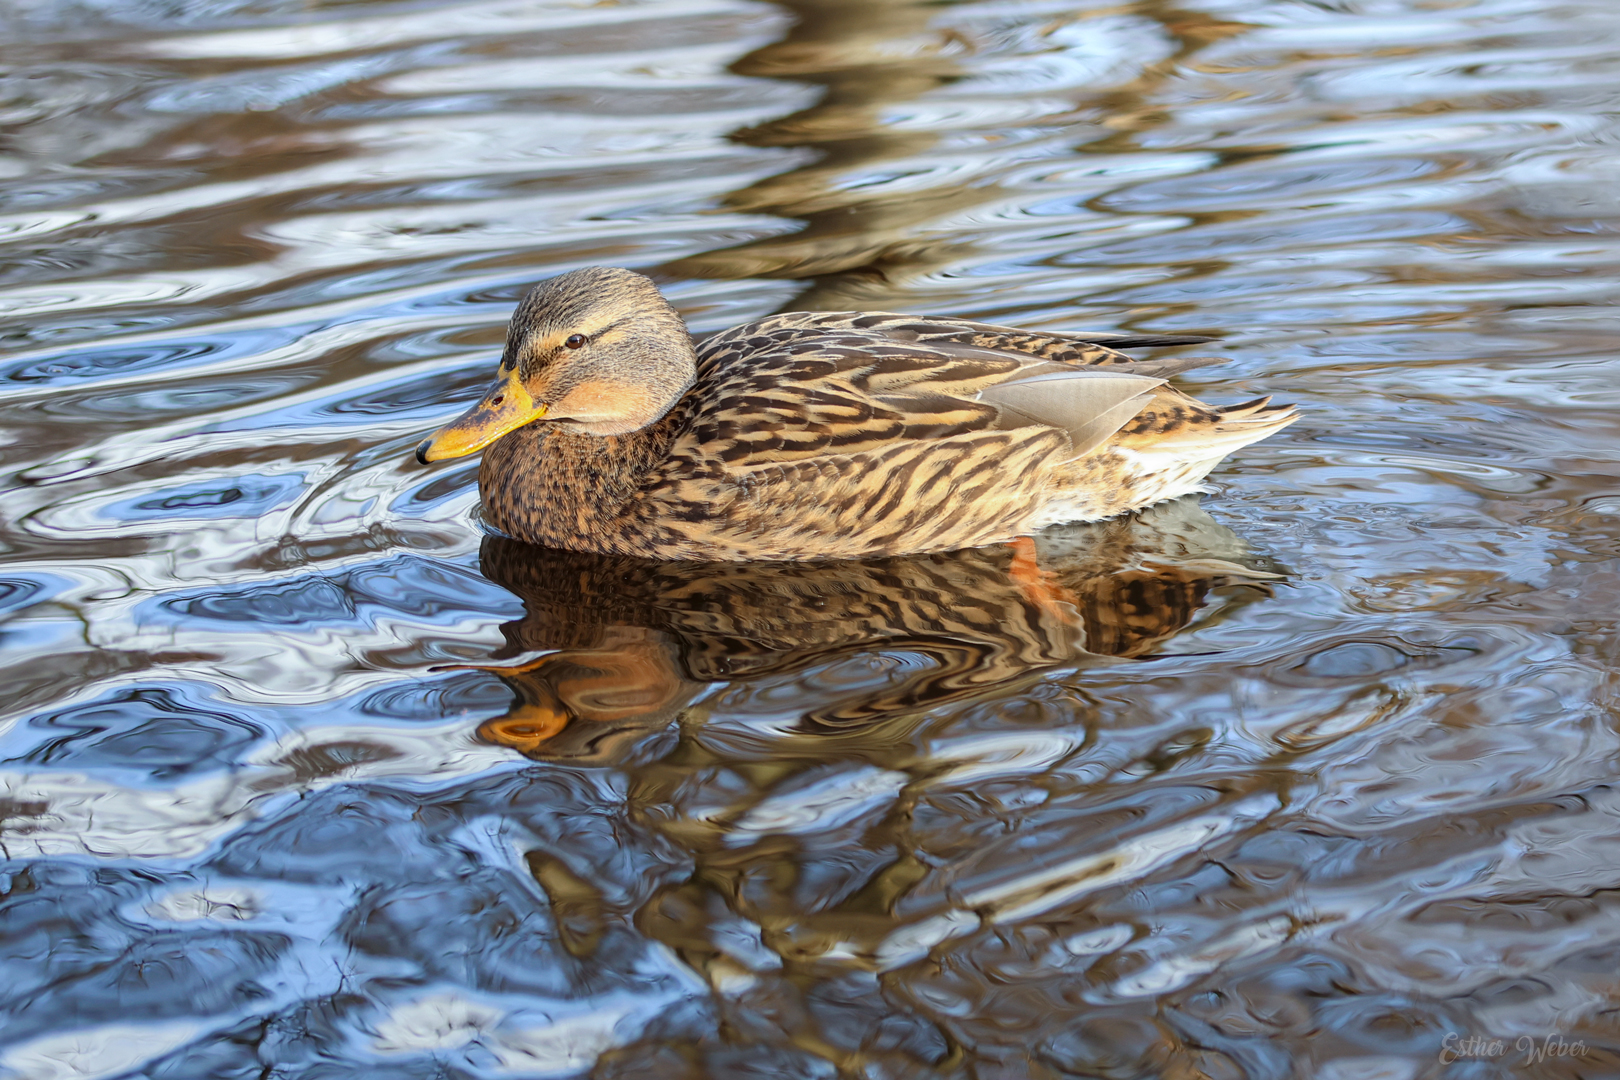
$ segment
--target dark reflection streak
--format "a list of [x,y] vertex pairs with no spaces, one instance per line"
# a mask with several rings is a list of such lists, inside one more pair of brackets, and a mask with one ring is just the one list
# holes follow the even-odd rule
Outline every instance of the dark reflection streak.
[[[875,4],[852,0],[778,0],[797,20],[786,37],[736,60],[730,70],[744,76],[785,79],[822,87],[824,96],[813,107],[733,133],[733,140],[759,147],[806,147],[819,152],[815,162],[759,181],[726,196],[725,205],[740,212],[773,214],[805,222],[802,230],[676,260],[663,269],[673,275],[731,279],[754,277],[810,279],[814,282],[781,310],[837,310],[884,306],[888,297],[906,295],[904,281],[962,264],[974,254],[967,242],[921,240],[919,229],[973,207],[995,203],[1009,194],[1000,184],[941,182],[920,191],[884,183],[841,187],[839,181],[864,170],[881,175],[884,164],[927,153],[940,141],[936,132],[896,129],[883,121],[883,113],[969,74],[956,57],[972,55],[979,46],[956,28],[934,25],[946,8],[926,2]],[[1154,98],[1197,50],[1251,28],[1165,3],[1147,2],[1132,6],[1134,14],[1157,20],[1176,47],[1171,55],[1147,66],[1125,86],[1075,92],[1073,110],[1035,122],[1056,129],[1084,126],[1089,138],[1077,139],[1074,152],[1113,154],[1137,149],[1140,134],[1170,121],[1168,110]],[[1240,213],[1216,211],[1194,216],[1197,222],[1224,220]],[[1219,269],[1222,263],[1189,267],[1196,275]],[[1093,137],[1093,123],[1102,125],[1102,138]]]
[[1099,121],[1113,133],[1078,150],[1083,151],[1117,153],[1140,149],[1140,138],[1143,133],[1169,123],[1172,118],[1168,107],[1155,99],[1169,80],[1195,66],[1191,61],[1195,54],[1216,42],[1254,30],[1253,24],[1219,19],[1207,12],[1188,10],[1177,6],[1173,0],[1141,0],[1133,6],[1134,13],[1159,21],[1177,48],[1171,55],[1146,67],[1139,78],[1126,85],[1092,95],[1088,106],[1100,112]]
[[[1250,24],[1220,19],[1208,13],[1179,8],[1173,0],[1142,0],[1136,11],[1160,22],[1177,47],[1172,55],[1146,68],[1132,84],[1103,93],[1090,107],[1098,112],[1097,120],[1112,133],[1076,150],[1080,153],[1123,153],[1142,149],[1143,135],[1174,120],[1170,108],[1155,98],[1170,78],[1197,66],[1191,60],[1197,52],[1225,38],[1237,36],[1254,29]],[[1213,209],[1193,212],[1183,208],[1176,212],[1188,219],[1187,230],[1206,225],[1237,220],[1250,216],[1248,211]],[[1229,267],[1230,261],[1205,257],[1176,264],[1180,278],[1211,276]],[[1198,312],[1196,302],[1164,302],[1159,309],[1166,316]],[[1269,156],[1275,151],[1252,149],[1221,154],[1222,162]],[[1106,194],[1090,201],[1090,208],[1109,213]]]
[[[834,184],[841,175],[925,151],[939,140],[935,133],[893,130],[879,120],[884,110],[941,86],[963,73],[951,54],[964,51],[966,43],[950,32],[929,26],[941,8],[929,2],[872,3],[861,0],[780,0],[796,19],[785,38],[747,54],[730,67],[738,75],[791,80],[823,88],[822,100],[810,108],[732,134],[735,141],[758,147],[806,147],[819,152],[814,163],[756,182],[725,197],[726,206],[742,212],[769,213],[805,221],[805,228],[787,236],[758,240],[672,262],[665,270],[683,276],[731,278],[756,277],[831,279],[849,276],[881,280],[907,260],[894,250],[915,227],[953,209],[983,201],[986,194],[966,188],[902,195],[839,189]],[[827,308],[825,283],[794,298],[783,310]]]

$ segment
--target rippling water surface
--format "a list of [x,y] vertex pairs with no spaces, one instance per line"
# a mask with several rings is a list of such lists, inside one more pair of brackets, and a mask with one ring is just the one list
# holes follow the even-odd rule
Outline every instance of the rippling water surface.
[[[1620,1075],[1620,733],[1620,413],[1614,303],[1620,288],[1620,9],[1610,0],[779,0],[13,0],[0,6],[0,547],[0,1070],[13,1077],[963,1077],[1374,1078]],[[1077,600],[1072,612],[1029,603],[1004,548],[840,566],[663,566],[532,550],[480,531],[472,462],[420,469],[408,449],[486,383],[513,302],[538,278],[601,262],[653,273],[699,332],[791,308],[927,311],[1048,327],[1222,333],[1233,364],[1185,381],[1218,403],[1277,392],[1306,418],[1218,471],[1213,495],[1042,538],[1042,560]],[[1449,1062],[1445,1049],[1500,1038],[1503,1053]]]

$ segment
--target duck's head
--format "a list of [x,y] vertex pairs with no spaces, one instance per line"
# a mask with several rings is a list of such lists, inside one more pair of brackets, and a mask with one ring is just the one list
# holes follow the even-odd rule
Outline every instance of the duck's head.
[[417,446],[417,460],[426,463],[475,453],[513,430],[536,421],[560,424],[573,431],[600,436],[619,435],[640,429],[662,417],[690,387],[695,377],[695,354],[684,322],[647,277],[624,269],[593,267],[574,271],[538,284],[520,303],[510,323],[508,338],[496,379],[481,401]]

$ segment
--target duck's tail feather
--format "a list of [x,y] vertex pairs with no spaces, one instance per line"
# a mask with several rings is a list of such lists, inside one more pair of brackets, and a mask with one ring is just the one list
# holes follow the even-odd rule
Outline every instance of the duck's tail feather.
[[1246,441],[1265,437],[1300,418],[1294,403],[1272,405],[1270,395],[1235,405],[1219,408],[1221,418],[1217,426],[1218,432],[1230,429],[1235,433],[1242,433]]
[[1150,452],[1168,454],[1187,462],[1209,462],[1211,467],[1238,449],[1266,438],[1300,418],[1294,404],[1272,405],[1268,396],[1234,405],[1217,408],[1218,418],[1214,423],[1201,423],[1155,437]]
[[1149,430],[1125,433],[1117,440],[1120,446],[1138,456],[1141,469],[1146,473],[1160,472],[1177,475],[1184,481],[1199,481],[1224,458],[1241,448],[1271,435],[1298,419],[1294,405],[1272,405],[1268,396],[1235,405],[1223,407],[1206,406],[1202,416],[1185,418],[1179,423],[1153,424]]

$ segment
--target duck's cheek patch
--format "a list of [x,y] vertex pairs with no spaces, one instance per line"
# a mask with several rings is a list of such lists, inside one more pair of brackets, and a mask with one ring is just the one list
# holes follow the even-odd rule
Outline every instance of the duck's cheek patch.
[[662,402],[656,400],[648,388],[622,382],[603,380],[591,380],[577,384],[551,404],[549,415],[554,419],[571,421],[589,434],[604,435],[623,434],[643,427],[655,420],[665,411]]

